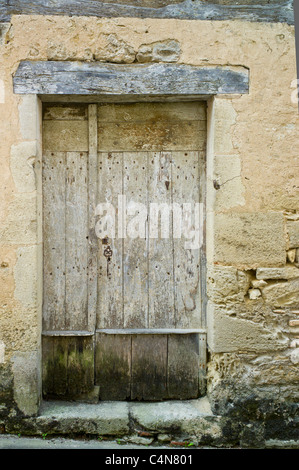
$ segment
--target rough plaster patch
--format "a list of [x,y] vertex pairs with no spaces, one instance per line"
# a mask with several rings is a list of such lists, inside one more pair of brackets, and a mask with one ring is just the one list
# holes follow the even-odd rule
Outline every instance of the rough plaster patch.
[[141,45],[137,53],[136,57],[137,61],[141,63],[154,62],[176,62],[179,60],[181,52],[180,44],[178,41],[169,39],[171,40],[159,41],[149,44],[145,44]]
[[235,125],[236,121],[237,114],[233,106],[231,99],[216,98],[214,106],[215,106],[215,137],[214,148],[215,154],[228,154],[232,153],[233,149],[232,134],[232,126]]
[[37,210],[35,193],[33,194],[22,193],[24,194],[17,194],[8,207],[8,215],[0,227],[0,240],[2,244],[19,243],[20,245],[29,244],[34,244],[37,240]]
[[36,306],[37,292],[36,284],[37,282],[37,246],[36,245],[17,249],[17,261],[14,269],[15,289],[14,294],[15,298],[21,302],[24,308],[32,308]]
[[215,209],[218,210],[228,209],[236,206],[245,204],[244,193],[244,187],[242,183],[241,166],[240,156],[236,155],[224,156],[220,155],[215,157],[215,165],[214,169],[215,173],[215,179],[220,186],[216,193],[216,200]]
[[11,170],[14,182],[17,190],[22,193],[35,191],[36,185],[34,170],[33,166],[35,161],[37,150],[37,144],[35,140],[30,142],[23,142],[16,145],[12,145],[11,150]]
[[115,34],[109,34],[106,39],[107,43],[105,47],[99,48],[95,51],[95,59],[100,61],[104,61],[114,63],[130,63],[134,62],[135,58],[135,52],[134,48],[124,41],[119,39]]

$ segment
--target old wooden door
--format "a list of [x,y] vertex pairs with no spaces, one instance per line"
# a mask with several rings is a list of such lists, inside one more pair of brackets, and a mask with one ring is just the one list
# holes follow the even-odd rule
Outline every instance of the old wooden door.
[[202,231],[202,217],[196,219],[196,209],[202,216],[203,189],[206,137],[206,108],[203,102],[159,103],[45,105],[43,115],[43,207],[44,267],[43,338],[43,392],[46,397],[82,397],[99,387],[99,398],[103,400],[160,400],[172,398],[196,398],[202,393],[206,351],[202,308],[201,279],[203,253],[200,244],[193,243],[199,222]]

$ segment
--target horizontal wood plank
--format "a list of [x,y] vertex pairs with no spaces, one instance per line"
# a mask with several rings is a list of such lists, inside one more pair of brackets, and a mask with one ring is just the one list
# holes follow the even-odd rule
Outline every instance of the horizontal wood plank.
[[201,128],[205,130],[206,112],[206,102],[167,103],[155,102],[157,103],[128,103],[103,103],[98,105],[98,121],[106,123],[109,122],[124,122],[129,123],[136,122],[175,121],[204,121]]
[[169,64],[133,64],[129,65],[76,62],[42,61],[21,61],[13,80],[14,84],[14,92],[18,94],[65,95],[94,95],[98,94],[105,95],[182,95],[186,96],[195,95],[237,94],[248,93],[249,79],[247,69],[235,71],[227,68]]
[[138,151],[185,150],[183,151],[195,150],[204,151],[206,143],[205,121],[192,121],[170,122],[165,123],[160,121],[153,122],[149,122],[123,123],[101,123],[98,127],[98,150],[114,152],[123,151],[129,152]]
[[286,22],[294,25],[294,16],[293,9],[288,7],[288,1],[276,0],[267,5],[264,0],[243,2],[239,4],[232,0],[221,1],[217,0],[207,0],[203,2],[188,2],[181,0],[104,0],[57,0],[50,2],[46,0],[35,0],[34,2],[26,0],[12,0],[0,3],[0,21],[7,22],[12,14],[47,15],[84,16],[109,17],[172,18],[198,20],[231,20],[235,19],[260,22]]
[[88,151],[88,121],[77,121],[55,120],[45,120],[43,123],[43,148],[52,152],[60,151],[75,152]]
[[69,120],[67,121],[74,120],[87,120],[88,115],[87,110],[87,105],[81,104],[74,104],[70,105],[64,104],[45,104],[43,107],[43,120]]

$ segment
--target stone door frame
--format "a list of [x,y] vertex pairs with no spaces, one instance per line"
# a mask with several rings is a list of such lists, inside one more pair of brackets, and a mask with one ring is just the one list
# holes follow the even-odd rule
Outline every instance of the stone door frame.
[[[33,62],[25,61],[21,62],[13,80],[15,94],[22,95],[22,106],[20,112],[20,126],[28,129],[26,142],[32,143],[29,147],[33,149],[27,159],[34,157],[33,169],[35,176],[36,215],[37,223],[35,248],[32,252],[32,268],[36,275],[32,284],[32,296],[35,300],[36,321],[38,326],[36,346],[29,354],[24,355],[26,374],[19,373],[15,396],[19,409],[27,416],[33,416],[38,414],[42,398],[42,371],[41,348],[42,322],[43,280],[42,193],[42,102],[83,102],[87,103],[106,102],[179,101],[207,101],[207,138],[205,186],[204,254],[202,279],[204,320],[203,329],[207,327],[206,308],[207,300],[205,290],[206,286],[205,273],[207,264],[213,264],[213,251],[214,229],[213,229],[215,190],[213,182],[214,168],[215,101],[219,95],[228,96],[248,93],[249,89],[248,69],[238,67],[207,67],[171,64],[160,64],[142,65],[138,64],[124,65],[72,62]],[[210,316],[213,311],[212,304],[209,308]],[[18,367],[21,371],[23,366],[19,363]]]

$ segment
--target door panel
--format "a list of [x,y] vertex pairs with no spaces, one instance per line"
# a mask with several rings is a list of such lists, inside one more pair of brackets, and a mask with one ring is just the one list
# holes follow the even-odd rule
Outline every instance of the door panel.
[[[200,249],[186,248],[186,238],[178,236],[177,216],[171,209],[174,202],[178,211],[186,210],[185,203],[202,203],[203,192],[202,185],[206,139],[206,112],[205,103],[148,103],[85,105],[46,105],[44,111],[43,136],[44,287],[43,320],[43,395],[61,398],[80,396],[93,391],[95,385],[99,387],[99,399],[161,400],[169,398],[195,398],[201,393],[205,367],[205,332],[201,331],[201,259],[203,255]],[[115,234],[108,233],[101,213],[94,211],[98,203],[111,203],[115,211]],[[121,201],[128,212],[125,218],[120,206]],[[191,232],[196,227],[193,213],[190,228]]]

